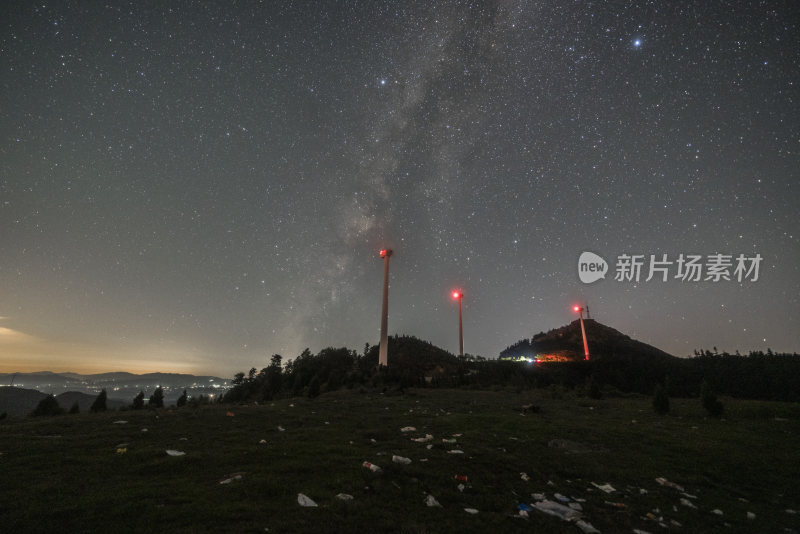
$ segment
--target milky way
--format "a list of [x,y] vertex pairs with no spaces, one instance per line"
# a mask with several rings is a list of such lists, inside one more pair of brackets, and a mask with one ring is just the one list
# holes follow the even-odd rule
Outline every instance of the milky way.
[[[685,356],[697,348],[797,350],[800,247],[798,237],[800,145],[798,19],[792,2],[733,3],[584,2],[310,2],[135,3],[7,2],[2,6],[0,133],[0,368],[19,369],[165,370],[225,373],[266,365],[273,352],[292,359],[306,347],[347,346],[358,350],[379,339],[382,263],[377,250],[392,247],[389,332],[415,335],[455,352],[458,347],[457,303],[448,297],[453,288],[463,289],[465,351],[489,357],[518,340],[574,320],[573,303],[587,303],[595,319],[676,355]],[[680,256],[730,256],[729,278],[688,280],[676,277]],[[578,277],[578,257],[588,250],[609,262],[606,278],[586,285]],[[621,255],[644,257],[641,279],[614,279]],[[757,279],[734,276],[737,256],[762,258]],[[650,262],[668,255],[669,277],[646,280]]]

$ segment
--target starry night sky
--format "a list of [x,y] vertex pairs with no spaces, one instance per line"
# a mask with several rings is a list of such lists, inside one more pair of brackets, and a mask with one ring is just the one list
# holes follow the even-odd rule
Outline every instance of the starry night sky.
[[[220,374],[264,367],[274,352],[293,359],[306,347],[347,346],[356,350],[378,342],[383,268],[378,249],[392,247],[389,332],[411,334],[458,352],[458,309],[449,292],[463,289],[465,352],[491,357],[519,339],[574,321],[573,303],[588,303],[594,319],[680,357],[696,349],[797,351],[800,289],[800,185],[799,11],[794,1],[758,2],[326,2],[17,2],[2,2],[0,45],[0,362],[1,370],[162,371]],[[651,280],[614,280],[615,263],[621,254],[668,255],[761,255],[758,279],[682,281],[673,264],[667,281]],[[610,263],[607,279],[584,285],[578,278],[578,256],[592,250]]]

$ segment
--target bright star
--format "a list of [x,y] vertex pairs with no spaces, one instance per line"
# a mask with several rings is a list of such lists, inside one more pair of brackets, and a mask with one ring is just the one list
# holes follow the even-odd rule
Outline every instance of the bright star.
[[641,47],[642,43],[641,39],[635,39],[633,42],[633,44],[634,48],[638,48]]

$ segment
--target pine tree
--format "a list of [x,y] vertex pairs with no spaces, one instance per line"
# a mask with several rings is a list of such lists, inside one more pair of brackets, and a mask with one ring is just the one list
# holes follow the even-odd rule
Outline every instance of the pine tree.
[[90,408],[90,413],[104,412],[107,408],[106,403],[107,397],[107,393],[105,389],[102,389],[100,393],[96,398]]
[[50,394],[40,401],[31,415],[34,416],[49,416],[60,415],[64,413],[64,411],[58,403],[54,395]]
[[149,398],[148,406],[154,408],[163,408],[164,404],[164,398],[163,389],[159,386]]
[[133,398],[132,408],[136,410],[143,409],[144,405],[144,393],[145,392],[141,391]]

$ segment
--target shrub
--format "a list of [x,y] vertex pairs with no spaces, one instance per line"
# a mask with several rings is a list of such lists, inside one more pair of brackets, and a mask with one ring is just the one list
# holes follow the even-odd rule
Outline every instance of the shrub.
[[722,416],[724,408],[721,402],[718,400],[716,395],[711,388],[707,381],[703,380],[701,387],[701,401],[703,406],[710,416],[718,418]]
[[75,401],[68,413],[71,414],[78,414],[80,411],[79,405],[77,401]]
[[187,404],[187,392],[188,391],[184,390],[181,396],[177,399],[177,404],[176,402],[177,407],[181,407]]
[[308,390],[308,398],[314,398],[320,395],[320,380],[318,375],[314,375],[309,383]]
[[587,396],[592,399],[602,399],[602,392],[600,387],[594,376],[595,375],[591,375],[588,381],[587,388]]
[[656,385],[652,404],[655,412],[660,415],[664,415],[668,413],[670,409],[669,397],[666,388],[660,384]]

